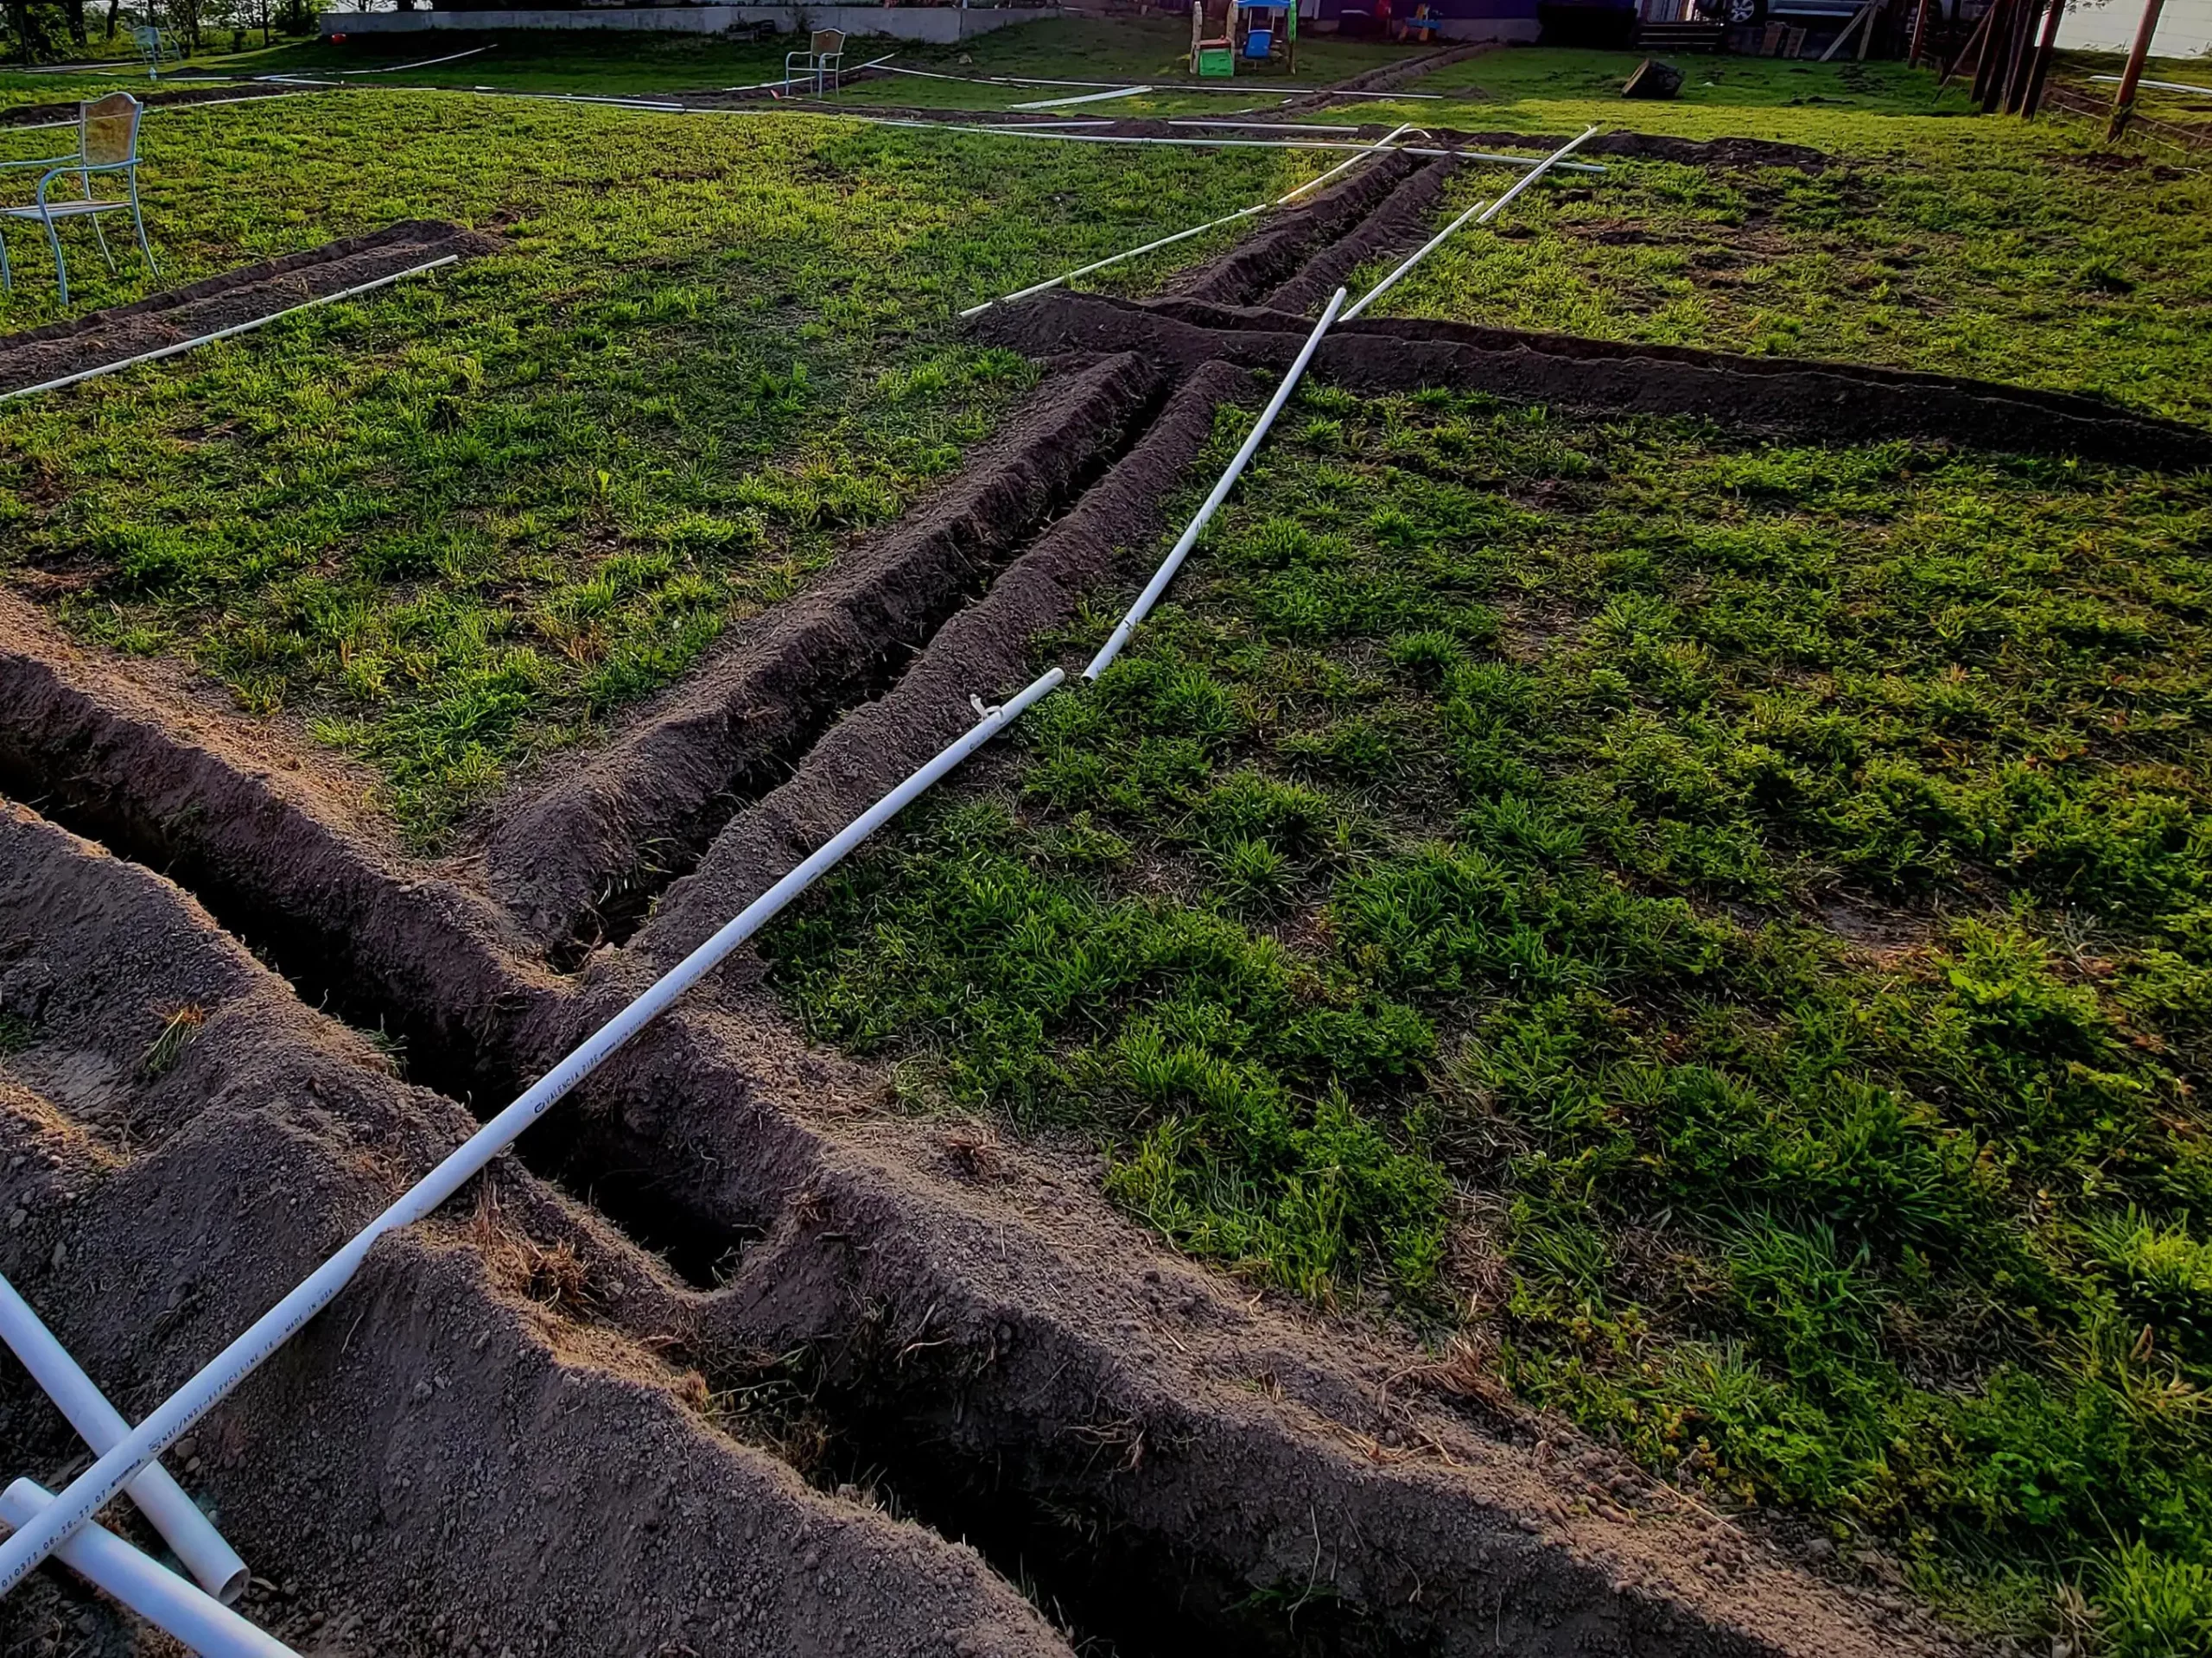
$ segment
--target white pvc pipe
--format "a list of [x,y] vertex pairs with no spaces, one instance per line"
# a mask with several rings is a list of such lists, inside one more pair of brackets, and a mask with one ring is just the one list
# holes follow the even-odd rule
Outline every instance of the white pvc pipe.
[[1026,111],[1112,101],[1150,93],[1155,90],[1151,85],[1135,85],[1106,91],[1009,105],[1008,109]]
[[[188,104],[149,106],[143,114],[188,112],[215,107],[245,104],[257,104],[280,100],[293,96],[311,95],[308,91],[297,91],[196,101]],[[335,87],[341,83],[328,83]],[[73,122],[63,124],[75,125]]]
[[1009,303],[1057,288],[1069,282],[1132,258],[1166,247],[1265,211],[1272,203],[1261,203],[1096,261],[963,310],[957,314],[963,320],[976,316],[996,305]]
[[1197,513],[1134,604],[1084,670],[1084,679],[1096,681],[1122,650],[1136,628],[1156,604],[1195,544],[1200,533],[1230,492],[1299,382],[1326,331],[1333,324],[1346,297],[1346,289],[1337,290],[1260,417]]
[[1391,141],[1408,130],[1411,124],[1403,124],[1379,142],[1273,200],[1255,204],[1217,219],[1109,257],[963,310],[957,314],[963,320],[972,318],[995,305],[1012,302],[1039,294],[1112,265],[1175,244],[1294,200],[1390,144]]
[[1344,313],[1344,320],[1351,321],[1389,290],[1472,217],[1478,224],[1488,223],[1515,199],[1600,129],[1593,124],[1524,175],[1492,203],[1472,205],[1392,271]]
[[393,73],[460,60],[493,49],[493,46],[487,45],[449,55],[399,65],[350,70],[340,70],[334,72],[341,76]]
[[[2212,87],[2146,79],[2138,79],[2138,86],[2184,93],[2212,96]],[[2092,81],[2117,84],[2122,80],[2124,77],[2107,74],[2095,74],[2089,78]]]
[[122,359],[29,387],[0,392],[0,402],[62,388],[127,368],[172,356],[259,327],[303,311],[351,298],[391,284],[410,276],[458,263],[459,255],[449,255],[422,265],[405,270],[256,319]]
[[[89,1523],[54,1550],[59,1559],[85,1579],[204,1658],[298,1658],[289,1648],[102,1527]],[[35,1517],[52,1500],[52,1494],[29,1478],[18,1478],[0,1493],[0,1520],[18,1528]]]
[[481,1128],[225,1349],[0,1547],[0,1596],[10,1591],[65,1539],[77,1533],[128,1482],[231,1392],[341,1292],[381,1237],[429,1217],[596,1068],[683,995],[874,831],[1064,680],[1064,671],[1055,667],[995,708],[772,887],[548,1071],[537,1083]]
[[[130,1426],[5,1278],[0,1276],[0,1336],[94,1453],[105,1452],[128,1434]],[[150,1464],[124,1489],[207,1592],[227,1606],[236,1601],[250,1580],[246,1566],[170,1475],[156,1463]]]

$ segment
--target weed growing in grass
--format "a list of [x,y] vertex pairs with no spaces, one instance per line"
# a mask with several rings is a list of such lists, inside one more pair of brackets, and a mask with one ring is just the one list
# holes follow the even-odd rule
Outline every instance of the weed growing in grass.
[[[1034,378],[1024,359],[960,340],[949,313],[976,296],[1211,215],[1322,162],[1251,153],[1224,160],[1166,151],[1139,194],[1111,189],[1121,160],[1071,147],[1008,168],[987,140],[857,129],[797,118],[697,118],[365,92],[164,117],[148,134],[148,210],[175,281],[417,214],[498,227],[509,249],[444,274],[146,370],[0,409],[0,578],[44,601],[78,634],[135,653],[184,655],[230,687],[250,712],[296,718],[313,738],[371,763],[402,830],[429,848],[531,756],[589,737],[620,707],[678,678],[731,623],[794,594],[858,532],[886,522],[949,472]],[[15,316],[38,320],[36,281],[23,272]],[[99,271],[94,302],[130,296]]]
[[1792,1508],[1895,1542],[1929,1588],[2017,1623],[2047,1615],[2054,1581],[2079,1582],[2116,1650],[2195,1650],[2212,1606],[2212,1439],[2202,1402],[2212,1377],[2212,1159],[2200,1104],[2212,990],[2212,766],[2204,730],[2212,480],[1890,445],[1837,449],[1743,447],[1685,424],[1569,422],[1441,393],[1370,402],[1313,386],[1132,651],[1096,688],[1042,703],[995,785],[936,809],[770,938],[778,982],[817,1035],[898,1058],[917,1095],[1094,1134],[1110,1149],[1112,1193],[1185,1249],[1318,1296],[1388,1292],[1426,1329],[1479,1324],[1508,1381],[1725,1503]]

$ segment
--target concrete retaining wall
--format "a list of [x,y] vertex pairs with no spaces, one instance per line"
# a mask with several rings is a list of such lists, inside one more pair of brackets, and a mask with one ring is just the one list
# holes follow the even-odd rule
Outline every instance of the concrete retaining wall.
[[700,5],[649,7],[582,7],[559,10],[455,10],[321,13],[320,24],[324,35],[458,31],[604,29],[707,34],[767,22],[784,33],[835,28],[854,36],[874,35],[947,45],[1010,25],[1049,20],[1061,16],[1057,7],[977,9],[830,5]]

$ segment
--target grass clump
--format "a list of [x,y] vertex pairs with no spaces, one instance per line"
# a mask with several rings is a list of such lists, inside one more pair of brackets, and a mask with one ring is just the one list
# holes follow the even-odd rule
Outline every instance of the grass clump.
[[1043,703],[1000,778],[850,869],[768,943],[783,993],[816,1034],[897,1059],[914,1095],[1091,1136],[1109,1150],[1111,1191],[1181,1247],[1316,1296],[1395,1301],[1422,1329],[1478,1336],[1508,1382],[1723,1504],[1792,1509],[1900,1550],[1923,1587],[1996,1623],[2058,1623],[2075,1596],[2116,1650],[2192,1650],[2212,1536],[2207,1288],[2212,1154],[2200,1105],[2212,986],[2212,816],[2204,734],[2208,480],[1899,444],[1831,449],[1745,446],[1681,422],[1573,423],[1444,393],[1364,401],[1314,386],[1131,651],[1095,689]]

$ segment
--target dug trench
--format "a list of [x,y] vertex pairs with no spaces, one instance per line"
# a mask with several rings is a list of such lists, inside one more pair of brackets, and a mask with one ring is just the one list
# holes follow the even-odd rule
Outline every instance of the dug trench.
[[[686,1312],[658,1263],[517,1168],[500,1166],[454,1217],[386,1241],[342,1299],[177,1445],[170,1464],[257,1572],[245,1610],[286,1640],[321,1651],[442,1654],[630,1652],[1064,1654],[1058,1633],[976,1554],[871,1506],[812,1490],[670,1352]],[[0,1154],[4,1270],[127,1415],[143,1414],[474,1126],[450,1102],[401,1083],[361,1037],[310,1011],[170,883],[0,802]],[[0,1605],[0,1637],[15,1651],[155,1655],[173,1648],[53,1566]],[[58,1489],[88,1460],[35,1388],[10,1366],[0,1390],[0,1439],[10,1468]]]
[[463,259],[497,251],[503,245],[497,238],[440,221],[408,219],[372,234],[334,241],[317,248],[244,266],[132,302],[0,338],[0,393],[14,392],[115,364],[264,317],[448,257]]
[[[1174,1259],[1104,1207],[1087,1157],[881,1115],[876,1075],[801,1045],[746,963],[638,1041],[526,1151],[696,1280],[657,1289],[648,1324],[711,1376],[742,1378],[760,1353],[802,1353],[846,1467],[882,1467],[903,1510],[988,1543],[1001,1567],[1130,1650],[1351,1650],[1918,1651],[1946,1644],[1901,1609],[1870,1605],[1637,1477],[1553,1425],[1529,1426],[1465,1366],[1421,1363],[1395,1338],[1264,1299],[1254,1305]],[[254,757],[251,738],[7,617],[4,784],[188,880],[213,873],[221,918],[312,988],[318,971],[355,1021],[405,1032],[415,1074],[497,1102],[647,980],[702,921],[781,867],[778,836],[804,842],[865,777],[962,719],[960,689],[1024,656],[1030,632],[1077,600],[1104,554],[1147,545],[1159,526],[1158,482],[1196,454],[1215,400],[1246,391],[1241,372],[1205,365],[1142,441],[923,652],[888,694],[834,727],[791,779],[734,820],[628,948],[599,950],[571,981],[532,965],[528,942],[463,870],[412,867],[344,821],[310,778]],[[353,956],[320,963],[315,941],[353,932]]]
[[550,950],[556,965],[572,968],[599,943],[626,937],[658,889],[690,867],[737,807],[768,789],[839,715],[882,690],[952,613],[981,593],[1028,537],[1101,476],[1157,412],[1169,378],[1134,355],[1121,353],[1052,372],[1000,435],[986,443],[953,483],[898,525],[848,551],[822,582],[738,631],[682,686],[645,707],[600,751],[496,808],[482,857],[491,890],[529,939]]
[[[1519,1424],[1474,1371],[1422,1363],[1393,1338],[1240,1293],[1173,1258],[1104,1206],[1091,1159],[1065,1149],[998,1147],[967,1130],[884,1119],[875,1074],[806,1049],[741,969],[650,1031],[524,1145],[526,1162],[560,1177],[699,1281],[664,1286],[639,1331],[713,1378],[743,1378],[762,1353],[803,1354],[844,1465],[882,1469],[899,1510],[988,1545],[1000,1567],[1129,1651],[1423,1651],[1494,1641],[1514,1651],[1843,1652],[1940,1650],[1944,1643],[1900,1610],[1866,1604],[1588,1448],[1554,1457],[1573,1435]],[[239,738],[127,681],[67,695],[96,664],[49,653],[41,712],[67,715],[67,745],[30,743],[11,721],[7,786],[74,817],[86,802],[123,834],[149,829],[149,860],[225,870],[230,894],[290,883],[246,912],[307,930],[308,949],[239,929],[266,959],[295,969],[378,880],[374,853],[317,811],[313,778],[252,761]],[[517,960],[495,909],[455,880],[392,868],[397,896],[327,981],[354,1021],[404,1032],[416,1077],[472,1080],[490,1105],[635,993],[656,969],[664,931],[596,954],[573,987]],[[1115,515],[1197,452],[1215,397],[1242,388],[1224,366],[1162,415],[1169,435],[1135,450],[1090,516]],[[1077,597],[1086,551],[1078,505],[1051,562],[1017,562],[988,596],[1031,592],[1032,618]],[[1156,493],[1144,517],[1114,526],[1116,549],[1146,545],[1159,524]],[[1005,650],[1011,610],[949,635]],[[711,880],[706,865],[668,908],[671,930]],[[824,773],[810,765],[771,799],[789,806]],[[943,721],[945,696],[884,700]],[[758,861],[735,858],[710,877],[742,880]],[[71,954],[97,962],[110,951],[89,941]],[[88,1245],[84,1271],[111,1271]]]
[[[853,1121],[868,1074],[805,1051],[727,990],[687,1007],[620,1059],[556,1146],[573,1155],[620,1119],[626,1143],[688,1144],[690,1205],[760,1217],[734,1227],[725,1281],[690,1286],[555,1191],[503,1168],[467,1217],[389,1244],[367,1277],[199,1436],[207,1495],[242,1544],[318,1594],[389,1609],[378,1636],[403,1652],[464,1615],[474,1640],[531,1651],[629,1650],[626,1614],[717,1620],[715,1650],[868,1650],[871,1629],[975,1652],[1052,1649],[1008,1588],[936,1537],[970,1539],[1074,1623],[1129,1652],[1418,1652],[1484,1636],[1522,1652],[1933,1652],[1942,1645],[1901,1615],[1859,1605],[1589,1450],[1551,1464],[1478,1377],[1284,1308],[1248,1305],[1102,1210],[1084,1159],[920,1126]],[[143,1411],[470,1125],[451,1102],[391,1080],[368,1044],[308,1009],[173,886],[17,809],[8,813],[0,907],[11,1074],[9,1269],[125,1407]],[[835,1448],[812,1471],[883,1471],[876,1500],[928,1527],[895,1528],[714,1444],[684,1401],[741,1393],[771,1355],[800,1352]],[[51,1426],[18,1431],[17,1454],[58,1482],[63,1450]],[[622,962],[596,989],[602,1007],[626,998],[639,965]],[[535,1328],[541,1351],[495,1328],[504,1271],[508,1318]],[[551,1278],[551,1312],[523,1306],[541,1274]]]

